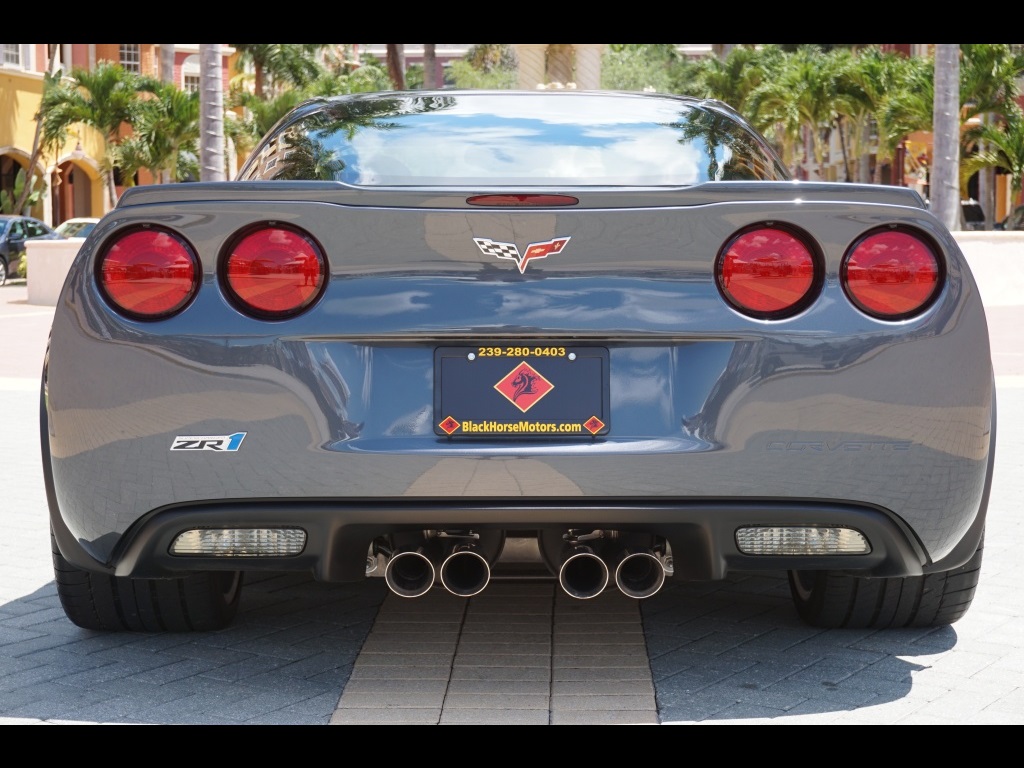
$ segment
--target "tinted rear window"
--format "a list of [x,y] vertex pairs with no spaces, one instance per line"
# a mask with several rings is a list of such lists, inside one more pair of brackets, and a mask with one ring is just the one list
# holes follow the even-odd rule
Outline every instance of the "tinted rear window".
[[427,96],[399,95],[371,98],[338,98],[300,111],[257,147],[238,179],[335,180],[359,186],[552,186],[687,186],[711,180],[777,180],[789,178],[772,150],[741,121],[694,101],[618,94],[460,93],[449,96],[441,92]]

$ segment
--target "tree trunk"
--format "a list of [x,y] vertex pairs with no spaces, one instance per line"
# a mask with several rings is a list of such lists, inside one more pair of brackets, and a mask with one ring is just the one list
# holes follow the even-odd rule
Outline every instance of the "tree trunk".
[[423,85],[424,89],[434,89],[438,87],[436,72],[436,44],[424,44],[423,77]]
[[[995,168],[988,167],[981,169],[978,173],[978,200],[985,217],[983,226],[984,230],[992,230],[995,219],[996,200],[995,179]],[[978,152],[985,152],[989,149],[988,142],[980,141],[978,147]],[[983,124],[991,123],[990,115],[986,113],[979,116]]]
[[[41,155],[40,139],[42,131],[43,116],[41,108],[36,115],[36,122],[32,149],[25,173],[26,179],[23,189],[12,210],[16,213],[21,213],[34,186],[34,178],[35,168]],[[48,60],[46,69],[50,71],[57,57],[58,44],[47,44],[47,51]],[[57,177],[59,181],[59,171]]]
[[220,44],[200,44],[200,89],[201,95],[200,118],[200,181],[226,181],[223,93],[222,53]]
[[159,44],[160,54],[160,77],[162,82],[170,84],[174,83],[175,44]]
[[[160,44],[160,78],[163,83],[174,85],[175,44]],[[172,180],[170,170],[165,168],[160,171],[160,179],[161,183],[170,183]]]
[[405,65],[404,44],[387,44],[387,53],[386,57],[388,73],[395,90],[405,90]]
[[845,182],[849,183],[851,180],[850,166],[848,156],[845,133],[843,129],[843,119],[840,117],[836,122],[839,135]]
[[[858,171],[857,178],[859,183],[870,183],[872,180],[871,157],[869,150],[871,141],[870,132],[870,121],[866,118],[861,121],[859,128],[861,132],[860,144],[861,150],[858,161]],[[880,159],[876,157],[876,165],[881,165]]]
[[933,165],[931,171],[929,196],[932,213],[951,231],[961,230],[961,217],[959,172],[960,106],[959,77],[959,44],[937,44],[935,48],[934,68],[933,145]]

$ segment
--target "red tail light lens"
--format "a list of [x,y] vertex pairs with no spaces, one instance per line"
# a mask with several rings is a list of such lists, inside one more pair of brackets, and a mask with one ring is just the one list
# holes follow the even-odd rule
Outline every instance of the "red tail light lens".
[[277,319],[296,315],[306,309],[319,297],[326,280],[326,261],[321,248],[310,235],[297,229],[274,224],[250,231],[233,244],[224,263],[223,277],[229,294],[244,311],[258,316]]
[[763,319],[776,319],[794,314],[809,305],[822,280],[819,260],[804,237],[786,228],[762,225],[741,232],[728,241],[717,258],[716,277],[720,291],[728,302],[740,312]]
[[844,259],[841,269],[841,282],[850,300],[865,313],[883,319],[904,319],[926,308],[937,294],[942,277],[942,266],[932,246],[915,234],[904,230],[890,229],[871,233],[854,243]]
[[99,284],[108,301],[124,313],[137,319],[154,320],[168,317],[180,311],[192,300],[198,290],[200,273],[198,258],[185,240],[172,232],[153,227],[126,232],[106,246],[98,262]]
[[467,203],[471,205],[486,206],[519,207],[543,207],[577,205],[579,201],[577,197],[559,194],[533,194],[489,194],[479,195],[467,198]]

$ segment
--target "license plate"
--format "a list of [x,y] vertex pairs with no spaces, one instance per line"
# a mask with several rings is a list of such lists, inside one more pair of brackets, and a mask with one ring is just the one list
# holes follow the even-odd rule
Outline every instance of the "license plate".
[[434,430],[436,434],[449,437],[480,437],[495,438],[522,437],[589,438],[609,434],[609,354],[607,348],[543,343],[488,344],[444,347],[435,349]]

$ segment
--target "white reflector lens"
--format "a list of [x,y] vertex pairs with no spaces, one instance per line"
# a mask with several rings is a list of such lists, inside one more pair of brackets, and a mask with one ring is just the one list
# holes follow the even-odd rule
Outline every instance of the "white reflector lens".
[[835,527],[801,526],[747,527],[738,529],[736,533],[737,548],[743,553],[750,555],[803,555],[807,556],[824,555],[849,555],[866,554],[871,551],[870,545],[861,533],[852,529]]
[[260,557],[282,557],[298,555],[303,551],[306,541],[306,532],[301,529],[288,528],[276,529],[194,529],[178,534],[170,548],[170,554],[181,556]]

